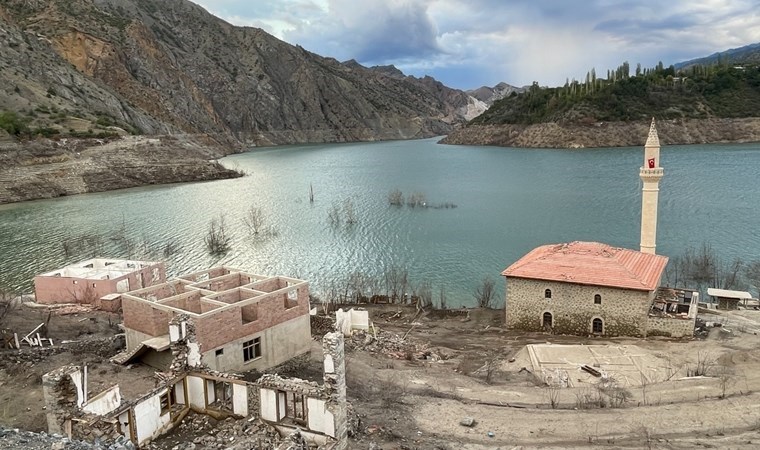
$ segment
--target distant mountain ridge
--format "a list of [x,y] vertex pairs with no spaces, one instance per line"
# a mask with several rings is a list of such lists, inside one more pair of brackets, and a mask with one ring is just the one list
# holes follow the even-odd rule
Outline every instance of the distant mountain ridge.
[[723,62],[727,64],[760,64],[760,43],[755,43],[744,46],[715,53],[708,56],[681,62],[674,64],[675,69],[683,69],[698,65],[709,65]]
[[519,94],[524,92],[528,87],[519,87],[513,86],[504,82],[501,82],[493,87],[483,86],[476,89],[466,91],[467,94],[485,103],[490,106],[496,101],[510,95],[514,92]]

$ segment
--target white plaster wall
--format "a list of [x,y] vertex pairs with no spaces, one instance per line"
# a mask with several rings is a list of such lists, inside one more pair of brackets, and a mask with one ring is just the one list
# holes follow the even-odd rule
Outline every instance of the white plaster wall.
[[185,397],[184,383],[181,381],[177,383],[176,382],[173,388],[176,401],[181,404],[187,404]]
[[154,336],[131,329],[125,327],[125,331],[126,343],[127,351],[130,351],[136,347],[141,343],[146,340],[154,338]]
[[160,395],[166,392],[166,390],[161,390],[155,395],[135,405],[134,411],[138,445],[142,445],[147,441],[152,439],[160,435],[170,422],[170,414],[168,413],[161,415],[160,399]]
[[82,383],[82,372],[78,370],[69,374],[72,381],[75,386],[77,393],[77,406],[82,407],[84,400],[84,395]]
[[188,389],[189,404],[194,407],[202,409],[205,409],[206,405],[205,402],[204,389],[203,384],[205,380],[199,377],[195,376],[186,377]]
[[233,412],[236,414],[244,417],[248,415],[248,405],[247,386],[232,383],[233,393]]
[[[264,370],[283,363],[294,357],[308,352],[311,348],[310,316],[303,315],[291,320],[264,330],[260,333],[251,335],[241,339],[227,343],[222,347],[225,351],[218,358],[215,354],[216,349],[210,349],[202,354],[202,362],[213,370],[224,372],[241,372],[253,370]],[[257,337],[261,337],[262,357],[248,362],[243,362],[243,343]]]
[[277,392],[270,389],[262,388],[260,391],[260,399],[261,419],[273,422],[280,420],[277,416]]
[[200,350],[200,345],[195,342],[188,342],[187,345],[188,352],[187,353],[187,362],[188,366],[193,367],[199,367],[201,364],[202,356]]
[[327,410],[326,403],[324,400],[312,398],[307,398],[308,416],[308,428],[313,431],[319,432],[335,438],[335,432],[334,417],[332,413]]
[[121,404],[121,399],[119,386],[115,385],[99,394],[89,401],[83,406],[83,410],[89,413],[100,415],[105,415],[118,408]]
[[369,320],[368,311],[364,310],[362,311],[352,309],[350,310],[351,316],[351,325],[352,329],[365,330],[369,330]]
[[180,334],[180,329],[179,325],[175,324],[170,324],[169,327],[169,332],[170,342],[175,342],[179,341],[181,337]]
[[134,438],[131,434],[131,430],[129,426],[129,415],[128,411],[121,413],[118,418],[120,426],[121,431],[124,436],[131,440]]
[[205,380],[206,384],[207,403],[210,404],[215,402],[215,382],[212,380]]

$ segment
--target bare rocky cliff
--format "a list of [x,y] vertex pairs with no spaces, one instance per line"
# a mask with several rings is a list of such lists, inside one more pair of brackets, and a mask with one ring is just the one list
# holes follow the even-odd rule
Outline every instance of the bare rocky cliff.
[[[569,124],[547,123],[536,124],[472,125],[456,130],[443,139],[441,143],[459,145],[482,145],[539,148],[579,148],[633,146],[643,145],[648,132],[649,122],[599,122],[592,124]],[[664,120],[656,122],[661,142],[668,145],[741,142],[760,142],[760,118],[711,118],[709,119],[686,119]]]
[[[0,160],[0,203],[150,184],[222,178],[236,175],[209,161],[251,146],[314,142],[338,142],[420,138],[446,134],[464,121],[470,99],[463,91],[451,89],[432,79],[406,76],[393,67],[367,68],[353,62],[341,63],[283,42],[259,29],[233,26],[207,13],[203,8],[185,0],[5,0],[0,3]],[[145,136],[131,143],[129,135]],[[71,150],[72,145],[87,151]]]
[[[469,98],[464,92],[447,88],[434,80],[400,76],[389,71],[375,70],[356,64],[342,64],[281,41],[259,29],[233,26],[207,13],[203,8],[185,0],[8,0],[0,4],[0,25],[13,45],[11,54],[2,54],[0,78],[21,89],[4,93],[11,104],[54,106],[68,117],[77,116],[91,122],[101,114],[125,129],[147,134],[170,132],[228,134],[245,143],[257,145],[296,143],[419,138],[448,133],[462,118]],[[47,97],[51,89],[55,98]]]

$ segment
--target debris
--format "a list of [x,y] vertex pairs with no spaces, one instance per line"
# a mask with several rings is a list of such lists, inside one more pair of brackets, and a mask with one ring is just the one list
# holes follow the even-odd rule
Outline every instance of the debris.
[[588,365],[582,365],[580,369],[596,377],[600,377],[602,376],[601,372]]
[[475,424],[475,419],[472,417],[465,417],[458,423],[462,426],[469,427],[473,427]]
[[490,430],[487,434],[489,438],[491,438],[495,437],[495,433],[491,431]]

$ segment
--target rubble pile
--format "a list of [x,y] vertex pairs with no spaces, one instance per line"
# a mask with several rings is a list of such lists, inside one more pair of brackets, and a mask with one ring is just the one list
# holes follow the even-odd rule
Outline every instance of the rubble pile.
[[258,419],[250,418],[237,420],[230,418],[220,421],[202,414],[190,413],[174,431],[152,443],[145,445],[145,449],[161,450],[223,449],[235,450],[262,449],[275,449],[282,443],[282,439],[274,428]]
[[17,350],[13,349],[3,351],[0,360],[0,368],[7,368],[13,366],[25,365],[28,367],[41,362],[54,355],[62,353],[69,352],[75,355],[92,354],[105,358],[109,358],[119,352],[124,345],[124,336],[121,335],[104,338],[96,338],[73,342],[64,342],[51,347],[23,347]]
[[334,316],[315,315],[311,315],[310,318],[311,332],[312,336],[316,337],[320,337],[330,332],[335,331],[335,323],[336,321]]
[[380,330],[375,334],[363,331],[355,331],[350,337],[346,338],[345,345],[350,350],[362,350],[374,354],[380,354],[397,359],[424,359],[437,360],[444,359],[430,350],[428,344],[415,342],[409,339],[404,339],[400,336],[394,333]]
[[134,450],[135,446],[130,442],[124,439],[112,442],[98,441],[91,443],[83,441],[69,439],[57,434],[48,434],[44,432],[38,433],[23,431],[16,429],[7,429],[0,427],[0,450],[15,450],[19,449],[34,450]]

